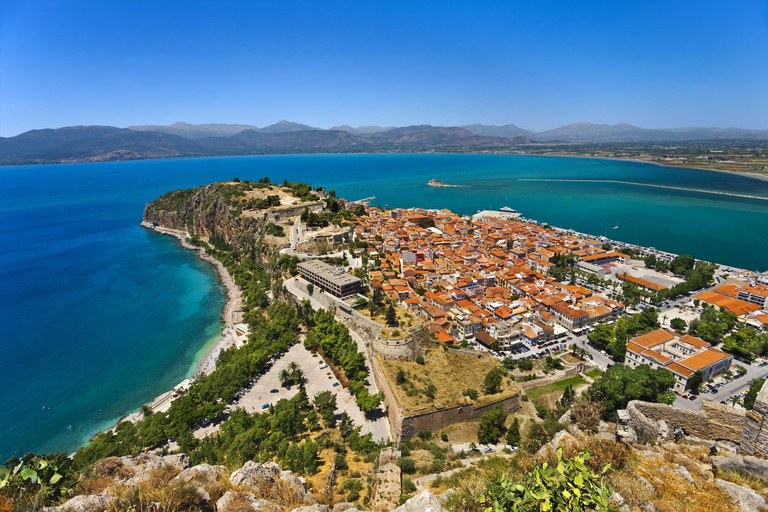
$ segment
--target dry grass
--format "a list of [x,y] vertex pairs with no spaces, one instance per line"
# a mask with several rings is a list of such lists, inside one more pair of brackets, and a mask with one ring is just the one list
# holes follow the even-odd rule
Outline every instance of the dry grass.
[[718,472],[717,478],[725,480],[741,486],[750,488],[757,492],[765,497],[766,493],[766,482],[749,475],[744,475],[740,473],[732,472]]
[[[485,395],[482,391],[484,377],[491,369],[500,367],[499,361],[487,355],[469,356],[445,350],[441,347],[427,349],[424,356],[425,364],[421,365],[412,361],[379,360],[392,389],[397,393],[398,399],[405,413],[431,406],[438,408],[450,407],[471,402],[461,394],[465,389],[476,389],[480,395],[477,401],[479,404],[498,400],[518,392],[515,384],[508,378],[503,379],[502,392],[494,395]],[[423,392],[410,396],[405,393],[410,389],[425,390],[430,383],[436,385],[435,399],[428,398]],[[401,385],[396,385],[396,375],[401,368],[405,374],[408,382]]]
[[[408,327],[412,326],[418,323],[418,319],[404,308],[402,306],[393,304],[395,310],[398,323],[398,329],[402,332],[407,331]],[[387,325],[385,317],[386,308],[382,308],[382,312],[378,312],[372,317],[368,308],[362,308],[357,311],[364,316],[382,325]]]
[[108,476],[104,476],[100,477],[96,477],[84,480],[78,483],[75,490],[76,494],[81,495],[92,495],[100,493],[115,483],[115,478]]

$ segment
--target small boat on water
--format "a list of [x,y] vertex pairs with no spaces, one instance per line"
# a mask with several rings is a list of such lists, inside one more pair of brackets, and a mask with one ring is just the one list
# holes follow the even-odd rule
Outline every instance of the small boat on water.
[[619,229],[618,220],[617,221],[617,222],[615,226],[613,228],[614,230]]
[[516,210],[507,206],[505,206],[499,209],[500,212],[512,213],[516,213]]

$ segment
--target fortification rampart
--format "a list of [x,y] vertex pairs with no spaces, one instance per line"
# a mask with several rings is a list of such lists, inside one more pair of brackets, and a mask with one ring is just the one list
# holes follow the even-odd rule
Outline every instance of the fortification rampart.
[[749,454],[764,457],[768,457],[768,425],[765,424],[768,420],[768,385],[764,384],[757,396],[753,409],[745,414],[743,433],[741,445],[742,451]]
[[710,440],[723,440],[741,444],[746,411],[742,408],[736,408],[722,404],[704,401],[700,411],[691,411],[668,405],[651,403],[640,401],[631,401],[627,407],[630,418],[630,425],[651,434],[656,434],[658,430],[658,423],[663,420],[671,431],[680,427],[688,435]]
[[429,342],[429,332],[424,324],[420,323],[408,329],[407,336],[403,339],[391,339],[382,336],[382,331],[379,331],[373,342],[373,349],[387,359],[398,359],[415,360],[420,352],[419,347],[423,344]]
[[325,204],[321,201],[311,202],[301,203],[297,205],[288,205],[275,207],[265,211],[267,217],[266,218],[268,222],[278,222],[301,215],[305,209],[312,213],[322,213]]
[[396,438],[400,440],[407,440],[422,431],[437,431],[455,423],[478,420],[483,413],[498,406],[511,413],[521,409],[519,392],[510,396],[480,405],[474,402],[442,409],[431,410],[423,413],[408,413],[402,417],[400,429]]

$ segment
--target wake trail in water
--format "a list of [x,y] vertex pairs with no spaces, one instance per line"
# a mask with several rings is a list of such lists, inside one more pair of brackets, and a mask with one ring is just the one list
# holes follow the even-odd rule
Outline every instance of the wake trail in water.
[[768,201],[768,197],[757,196],[727,192],[671,186],[650,184],[617,180],[594,180],[572,179],[557,179],[535,178],[518,178],[518,181],[558,182],[598,183],[608,183],[629,185],[665,189],[720,195],[761,200]]

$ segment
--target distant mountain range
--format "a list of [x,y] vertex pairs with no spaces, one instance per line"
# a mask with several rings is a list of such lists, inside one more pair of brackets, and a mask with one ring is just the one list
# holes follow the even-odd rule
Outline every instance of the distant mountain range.
[[209,124],[193,125],[179,122],[169,126],[152,125],[121,128],[106,126],[79,126],[56,129],[33,130],[13,137],[0,138],[0,165],[208,156],[268,154],[417,150],[496,149],[539,143],[634,143],[718,140],[768,140],[768,131],[708,128],[646,129],[626,124],[602,125],[579,123],[537,133],[511,124],[500,126],[475,124],[461,127],[444,127],[425,125],[402,127],[363,126],[355,128],[344,125],[325,130],[294,122],[282,121],[263,128],[237,124]]

